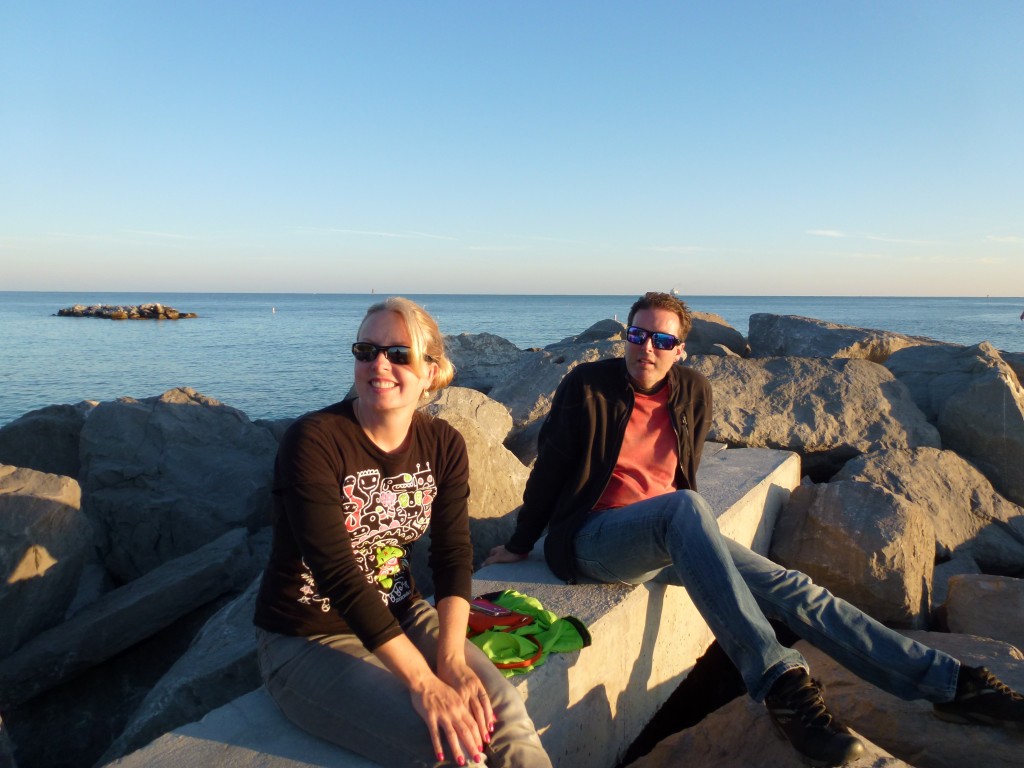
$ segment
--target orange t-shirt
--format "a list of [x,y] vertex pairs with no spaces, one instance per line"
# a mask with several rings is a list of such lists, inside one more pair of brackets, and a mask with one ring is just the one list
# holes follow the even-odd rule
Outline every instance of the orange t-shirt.
[[635,392],[635,404],[627,425],[617,461],[608,485],[595,506],[594,511],[620,507],[677,490],[675,480],[678,463],[678,446],[675,432],[670,422],[668,405],[669,387],[664,385],[658,392],[648,395]]

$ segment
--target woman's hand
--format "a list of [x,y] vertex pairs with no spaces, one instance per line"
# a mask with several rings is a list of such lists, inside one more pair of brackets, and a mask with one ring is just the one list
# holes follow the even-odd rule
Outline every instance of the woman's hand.
[[[438,760],[444,760],[443,738],[449,744],[454,761],[462,766],[469,760],[482,761],[484,742],[490,740],[485,729],[486,739],[482,738],[478,724],[479,718],[472,712],[463,695],[447,682],[431,674],[418,685],[410,689],[412,704],[415,710],[427,725],[435,754]],[[470,753],[468,757],[464,755],[463,744]]]
[[521,561],[527,558],[527,554],[517,554],[508,551],[504,545],[499,545],[494,547],[490,550],[488,558],[483,563],[484,566],[497,563],[512,563]]
[[463,660],[448,660],[438,659],[438,677],[456,692],[472,714],[482,744],[489,743],[495,720],[489,697],[479,678],[471,667]]

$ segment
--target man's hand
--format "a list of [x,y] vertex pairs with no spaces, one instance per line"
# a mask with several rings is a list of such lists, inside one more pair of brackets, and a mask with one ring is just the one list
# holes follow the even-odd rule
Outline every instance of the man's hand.
[[527,558],[527,554],[517,554],[508,551],[504,545],[498,545],[490,550],[488,558],[484,561],[483,566],[499,563],[512,563],[521,561]]

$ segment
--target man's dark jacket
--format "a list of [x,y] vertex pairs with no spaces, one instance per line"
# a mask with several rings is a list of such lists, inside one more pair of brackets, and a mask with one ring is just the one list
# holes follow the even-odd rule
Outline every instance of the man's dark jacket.
[[[575,579],[573,538],[604,491],[617,460],[622,441],[634,403],[634,394],[623,358],[581,364],[566,375],[556,391],[550,412],[539,434],[537,460],[525,487],[524,500],[515,531],[506,546],[509,552],[521,554],[529,551],[548,526],[544,557],[556,576],[572,583]],[[696,490],[696,474],[712,411],[712,390],[707,378],[692,369],[674,365],[668,375],[670,417],[679,442],[676,488]]]

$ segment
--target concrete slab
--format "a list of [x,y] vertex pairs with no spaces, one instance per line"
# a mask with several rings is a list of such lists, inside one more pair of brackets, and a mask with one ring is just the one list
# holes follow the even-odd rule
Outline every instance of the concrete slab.
[[[566,585],[554,577],[543,562],[539,546],[526,562],[482,568],[474,578],[474,594],[513,588],[536,597],[558,615],[574,615],[589,626],[595,643],[577,654],[554,654],[543,667],[513,681],[524,699],[554,764],[560,768],[611,768],[713,640],[684,589],[651,584],[636,588],[593,584]],[[283,718],[262,688],[208,714],[202,721],[176,730],[110,765],[126,768],[203,765],[237,768],[302,768],[309,767],[372,768],[375,764],[304,733]],[[778,511],[800,479],[800,463],[797,454],[765,449],[728,449],[705,455],[698,479],[702,494],[719,513],[720,526],[726,535],[765,553]]]

